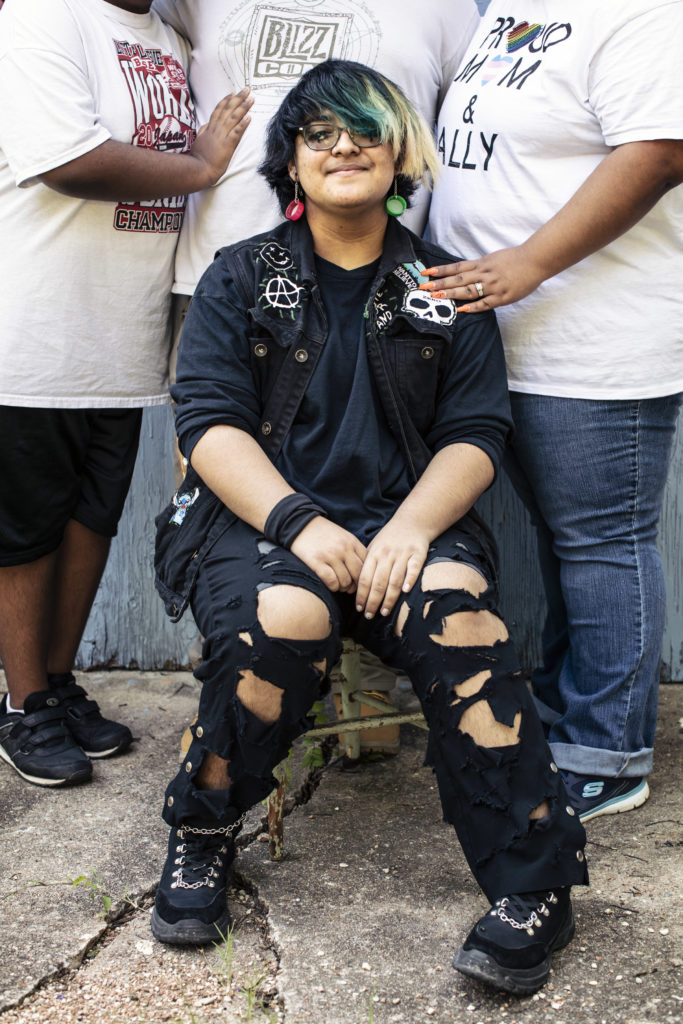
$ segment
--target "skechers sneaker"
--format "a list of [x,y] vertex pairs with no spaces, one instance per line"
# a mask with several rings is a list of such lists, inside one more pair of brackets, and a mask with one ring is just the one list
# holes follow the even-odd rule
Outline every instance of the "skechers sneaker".
[[231,878],[235,851],[234,837],[240,828],[245,815],[237,820],[237,812],[232,809],[222,822],[210,822],[195,819],[171,829],[167,858],[158,888],[151,920],[151,931],[158,941],[173,944],[206,944],[217,941],[226,934],[231,922],[225,894]]
[[581,775],[565,770],[560,770],[571,802],[578,814],[581,821],[585,822],[597,816],[625,812],[641,806],[649,797],[649,788],[645,778],[604,778],[599,776]]
[[491,909],[474,927],[453,960],[454,969],[492,987],[518,995],[531,994],[541,987],[547,979],[552,962],[552,953],[566,946],[574,935],[575,926],[570,897],[570,887],[562,887],[552,891],[542,891],[515,895],[498,900]]
[[0,757],[14,768],[26,780],[34,784],[53,787],[79,784],[91,780],[92,766],[89,759],[73,737],[66,724],[65,712],[58,699],[48,691],[40,691],[29,694],[24,703],[24,714],[7,711],[7,699],[6,694],[0,702]]
[[125,751],[133,741],[133,737],[127,726],[107,719],[103,717],[96,702],[88,698],[85,690],[76,683],[72,673],[48,674],[48,683],[51,695],[57,698],[65,713],[65,719],[72,736],[90,758],[99,759],[108,757]]

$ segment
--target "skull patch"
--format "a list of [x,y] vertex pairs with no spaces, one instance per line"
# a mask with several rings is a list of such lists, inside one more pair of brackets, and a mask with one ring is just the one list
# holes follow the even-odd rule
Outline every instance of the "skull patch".
[[427,293],[418,289],[414,289],[405,293],[402,310],[422,319],[445,326],[451,325],[456,320],[456,307],[454,301],[447,299],[436,299]]

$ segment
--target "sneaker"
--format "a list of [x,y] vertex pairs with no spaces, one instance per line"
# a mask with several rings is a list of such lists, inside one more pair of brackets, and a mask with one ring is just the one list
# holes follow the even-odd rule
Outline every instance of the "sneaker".
[[649,788],[645,778],[604,778],[599,776],[581,775],[565,770],[561,770],[562,775],[569,798],[581,821],[585,822],[597,816],[625,812],[641,806],[649,797]]
[[531,994],[540,988],[547,979],[551,966],[553,952],[566,946],[574,935],[575,926],[570,897],[570,886],[550,891],[532,892],[503,898],[497,901],[490,911],[476,924],[453,960],[455,969],[497,989],[520,995]]
[[24,702],[24,714],[7,711],[7,699],[6,694],[0,702],[0,757],[9,764],[26,780],[34,784],[53,787],[79,784],[89,781],[92,775],[92,766],[90,760],[74,739],[66,724],[65,712],[58,699],[48,691],[31,693]]
[[151,929],[155,938],[164,943],[201,945],[217,941],[225,935],[231,923],[226,894],[231,877],[235,851],[234,837],[241,826],[244,816],[235,821],[236,813],[232,810],[226,822],[212,823],[214,827],[207,827],[208,823],[196,820],[171,829],[167,858],[158,888],[151,920]]
[[52,695],[57,698],[66,715],[66,722],[73,737],[90,758],[99,759],[108,757],[125,751],[133,741],[133,737],[128,727],[103,717],[96,702],[88,698],[85,690],[76,684],[73,674],[48,674],[48,684]]

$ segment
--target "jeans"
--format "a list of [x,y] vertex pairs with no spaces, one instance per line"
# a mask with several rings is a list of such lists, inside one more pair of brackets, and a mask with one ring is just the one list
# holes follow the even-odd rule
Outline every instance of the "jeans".
[[[497,613],[495,571],[480,539],[456,525],[433,542],[421,575],[409,594],[402,595],[390,615],[367,620],[355,610],[354,595],[331,593],[303,562],[238,519],[216,542],[201,566],[192,599],[194,617],[205,638],[203,663],[194,673],[203,683],[197,723],[186,759],[167,789],[163,818],[176,826],[191,817],[220,820],[230,806],[243,811],[268,795],[274,784],[272,769],[285,757],[294,739],[312,725],[308,709],[330,687],[326,676],[340,654],[342,634],[352,636],[388,664],[409,674],[430,728],[426,760],[435,770],[445,819],[454,826],[475,878],[491,900],[512,893],[587,882],[583,827],[568,801],[561,776],[552,759],[511,643]],[[266,611],[277,591],[291,604],[298,590],[315,598],[315,623],[324,615],[324,629],[307,622],[303,635],[319,634],[316,639],[293,639],[291,625],[272,631]],[[196,786],[197,772],[208,751],[228,761],[229,789],[209,790]],[[479,594],[442,584],[454,562],[474,568],[479,577]],[[455,639],[473,613],[483,613],[479,644],[468,647]],[[273,706],[269,710],[247,698],[248,681],[253,672]],[[547,800],[548,815],[534,818],[534,813]]]
[[543,665],[532,673],[532,685],[540,716],[549,728],[549,744],[559,768],[590,775],[640,777],[652,770],[661,649],[665,612],[665,582],[655,540],[681,395],[644,400],[589,400],[511,393],[516,435],[504,465],[535,526],[548,612],[543,634]]

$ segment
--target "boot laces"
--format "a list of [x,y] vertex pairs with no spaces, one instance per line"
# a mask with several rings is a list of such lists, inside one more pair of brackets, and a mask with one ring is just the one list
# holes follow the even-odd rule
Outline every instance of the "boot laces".
[[178,829],[177,835],[180,842],[176,847],[175,870],[171,876],[176,880],[172,883],[171,888],[197,889],[206,886],[213,888],[217,885],[215,879],[221,876],[228,847],[226,839],[223,833],[197,834],[185,827]]

